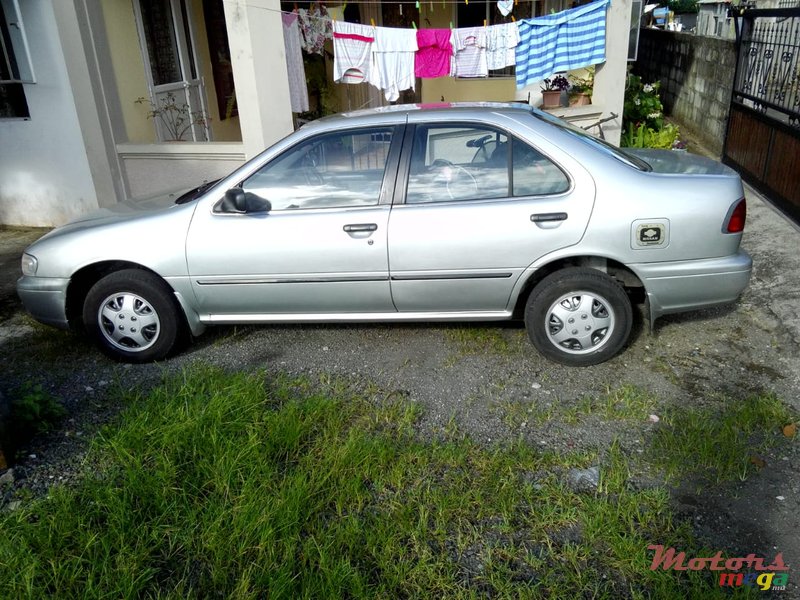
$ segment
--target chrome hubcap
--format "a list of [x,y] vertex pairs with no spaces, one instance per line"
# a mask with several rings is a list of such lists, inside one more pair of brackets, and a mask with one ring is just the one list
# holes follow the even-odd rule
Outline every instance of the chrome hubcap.
[[547,311],[545,324],[549,340],[561,350],[571,354],[583,354],[597,350],[607,342],[615,325],[615,315],[607,300],[591,292],[580,291],[567,294],[556,300]]
[[157,340],[160,330],[160,323],[157,313],[145,299],[135,294],[126,292],[112,295],[106,298],[100,306],[98,313],[98,322],[103,335],[110,344],[119,349],[129,352],[140,352],[152,346]]

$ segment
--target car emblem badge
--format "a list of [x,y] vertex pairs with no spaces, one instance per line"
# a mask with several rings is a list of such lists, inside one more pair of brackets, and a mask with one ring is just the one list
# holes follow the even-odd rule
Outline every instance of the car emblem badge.
[[642,224],[637,227],[637,234],[636,236],[638,244],[644,246],[661,245],[664,240],[664,224]]

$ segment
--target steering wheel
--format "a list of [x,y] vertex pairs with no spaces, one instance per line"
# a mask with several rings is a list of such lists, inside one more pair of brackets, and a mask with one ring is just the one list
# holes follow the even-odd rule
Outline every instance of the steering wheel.
[[464,194],[454,194],[454,187],[457,192],[458,188],[464,185],[463,182],[467,180],[467,185],[472,186],[472,197],[478,196],[478,187],[477,180],[468,170],[445,159],[435,159],[431,165],[432,168],[436,168],[439,172],[433,181],[444,181],[447,193],[451,200],[464,199]]

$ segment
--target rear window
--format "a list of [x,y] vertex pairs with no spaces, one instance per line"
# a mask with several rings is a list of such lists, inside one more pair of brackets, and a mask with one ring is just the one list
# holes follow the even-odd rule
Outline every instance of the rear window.
[[583,129],[577,127],[547,113],[540,111],[531,111],[534,116],[557,127],[566,133],[578,138],[583,142],[608,155],[628,165],[641,171],[650,171],[651,167],[648,163],[638,157],[634,156],[607,142],[593,136]]

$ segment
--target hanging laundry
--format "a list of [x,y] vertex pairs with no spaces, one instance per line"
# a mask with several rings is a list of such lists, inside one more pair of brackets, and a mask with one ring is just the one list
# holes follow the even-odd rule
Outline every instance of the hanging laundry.
[[597,64],[605,61],[606,11],[610,0],[600,0],[590,4],[551,15],[518,21],[520,42],[516,49],[516,78],[517,88],[548,78],[558,71],[570,70]]
[[418,29],[417,34],[418,51],[415,56],[415,73],[417,77],[432,78],[446,76],[451,73],[451,62],[453,51],[451,39],[453,33],[448,29]]
[[486,51],[486,27],[473,27],[471,28],[458,28],[453,31],[453,38],[455,50],[453,72],[456,77],[488,77],[488,71]]
[[415,89],[415,54],[418,49],[416,30],[410,29],[375,27],[375,40],[372,46],[372,69],[369,82],[376,87],[384,92],[386,100],[392,102],[398,100],[400,91],[408,89]]
[[309,103],[301,45],[300,29],[297,15],[293,13],[282,13],[284,41],[289,87],[291,110],[296,113],[307,112],[309,108]]
[[488,69],[493,70],[503,69],[516,64],[516,48],[520,40],[519,30],[516,23],[512,22],[490,26],[486,28],[487,41],[487,63]]
[[503,16],[508,16],[512,12],[514,4],[514,0],[498,0],[497,4],[497,8]]
[[327,13],[333,22],[338,21],[345,21],[344,12],[345,8],[343,5],[341,6],[332,7],[328,6],[326,7]]
[[370,72],[372,49],[374,38],[374,28],[366,25],[336,21],[333,24],[333,42],[334,54],[333,77],[334,82],[349,83],[360,83],[370,81]]
[[300,8],[297,12],[301,35],[302,48],[308,53],[323,54],[324,44],[326,40],[332,39],[332,33],[331,20],[324,6],[316,3],[312,3],[308,10]]

